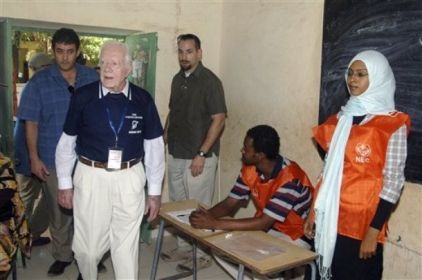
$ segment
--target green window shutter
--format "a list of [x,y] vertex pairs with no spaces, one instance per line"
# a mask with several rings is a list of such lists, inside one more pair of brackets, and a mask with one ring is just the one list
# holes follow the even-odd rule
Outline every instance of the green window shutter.
[[125,41],[129,47],[129,51],[132,61],[132,67],[133,69],[131,74],[128,79],[133,83],[145,89],[154,97],[155,95],[155,78],[156,64],[157,42],[157,33],[153,33],[139,34],[130,35],[126,37]]
[[13,136],[13,80],[12,50],[11,27],[8,20],[0,21],[0,38],[4,38],[0,42],[0,132],[1,136],[0,143],[0,149],[5,155],[13,157],[13,146],[12,142]]

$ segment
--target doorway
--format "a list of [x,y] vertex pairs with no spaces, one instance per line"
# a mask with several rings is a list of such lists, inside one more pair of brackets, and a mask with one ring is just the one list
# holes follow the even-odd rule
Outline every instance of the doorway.
[[51,55],[51,38],[55,30],[64,27],[74,29],[80,37],[83,55],[79,62],[84,63],[90,67],[97,67],[99,51],[103,41],[114,39],[128,44],[134,70],[129,77],[130,81],[147,90],[154,98],[155,94],[155,79],[157,44],[157,33],[144,33],[134,30],[130,30],[89,26],[75,25],[7,18],[0,18],[0,61],[0,151],[6,155],[13,158],[14,154],[13,147],[13,137],[14,117],[17,110],[20,92],[30,77],[30,72],[28,68],[28,61],[34,53],[43,52]]

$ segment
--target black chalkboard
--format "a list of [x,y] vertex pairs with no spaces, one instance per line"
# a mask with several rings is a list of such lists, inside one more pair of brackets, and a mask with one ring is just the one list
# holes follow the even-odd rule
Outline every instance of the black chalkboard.
[[339,111],[340,107],[345,104],[348,97],[348,93],[344,80],[344,74],[348,63],[358,52],[369,49],[374,49],[379,51],[387,57],[395,75],[396,81],[396,89],[395,100],[397,109],[407,113],[411,116],[412,124],[408,142],[408,155],[405,172],[407,181],[422,183],[422,177],[422,0],[325,0],[323,39],[322,71],[319,117],[319,123],[325,121],[327,117]]

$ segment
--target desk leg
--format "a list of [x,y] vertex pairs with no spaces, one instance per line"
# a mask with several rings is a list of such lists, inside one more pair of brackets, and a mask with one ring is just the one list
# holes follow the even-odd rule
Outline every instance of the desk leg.
[[238,274],[237,276],[237,280],[243,280],[244,274],[244,266],[243,264],[239,264]]
[[192,244],[192,248],[193,260],[192,258],[193,264],[193,279],[196,280],[197,278],[197,241],[195,240],[193,240]]
[[165,224],[164,220],[161,220],[160,223],[159,232],[157,237],[156,246],[155,250],[154,255],[153,263],[150,278],[150,280],[155,280],[158,267],[159,256],[161,252],[161,249],[164,232],[164,224]]
[[309,264],[311,268],[311,280],[316,280],[316,275],[317,271],[315,261],[313,261]]

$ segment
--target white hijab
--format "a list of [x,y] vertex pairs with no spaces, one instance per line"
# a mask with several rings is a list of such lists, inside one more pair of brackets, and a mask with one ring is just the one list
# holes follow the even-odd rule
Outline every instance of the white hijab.
[[[349,136],[353,120],[353,116],[360,116],[368,114],[377,115],[387,115],[395,110],[394,98],[395,88],[395,82],[394,75],[386,58],[379,52],[372,50],[368,50],[358,54],[349,62],[348,69],[354,61],[360,60],[365,64],[368,72],[369,86],[365,92],[358,96],[351,96],[345,106],[342,107],[338,115],[339,120],[334,132],[327,155],[323,172],[322,183],[315,204],[316,224],[315,247],[316,251],[319,255],[318,262],[320,274],[322,279],[330,279],[331,275],[330,269],[331,265],[336,241],[338,220],[340,193],[343,171],[345,149]],[[345,78],[347,83],[347,69],[346,71]]]

